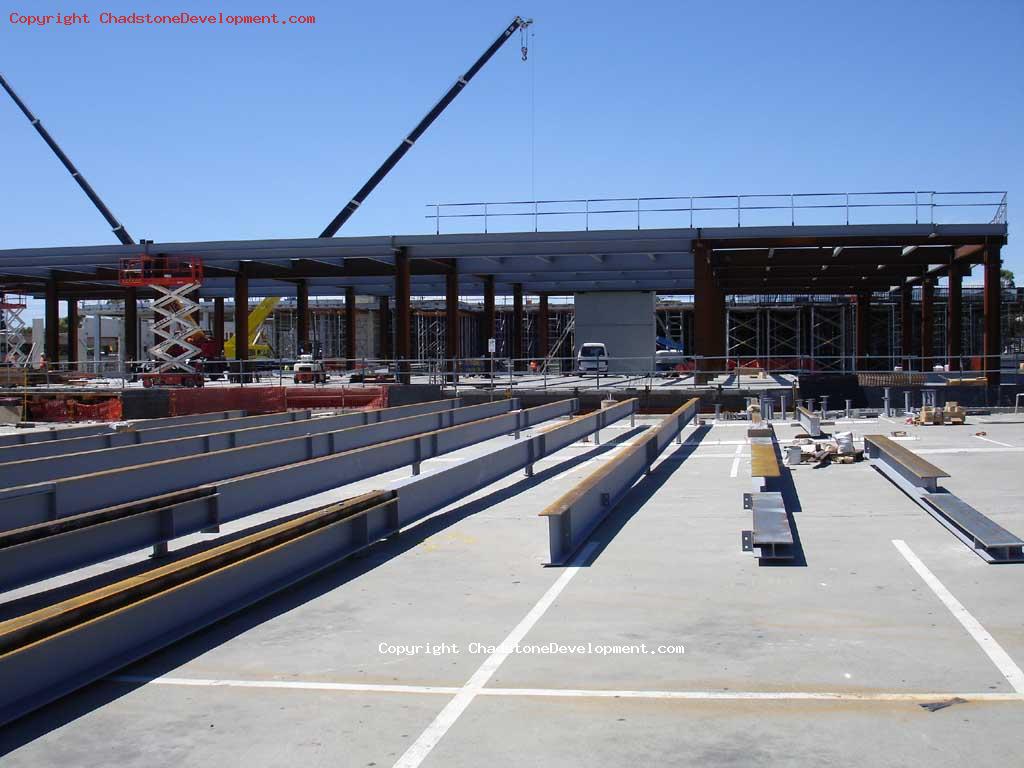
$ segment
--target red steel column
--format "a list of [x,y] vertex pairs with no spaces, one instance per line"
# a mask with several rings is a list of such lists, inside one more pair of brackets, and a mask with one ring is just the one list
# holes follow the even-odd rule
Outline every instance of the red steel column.
[[542,362],[550,354],[549,344],[549,295],[543,292],[539,297],[538,321],[537,336],[537,355]]
[[388,361],[392,356],[390,304],[389,297],[385,295],[380,297],[378,306],[380,337],[379,353],[381,358]]
[[867,368],[867,356],[869,354],[870,318],[871,295],[863,293],[856,296],[855,357],[856,355],[855,370],[862,370]]
[[396,323],[395,346],[395,355],[399,362],[399,380],[403,383],[410,383],[411,379],[409,360],[411,352],[411,317],[410,300],[411,282],[409,257],[403,248],[396,253],[395,262],[395,315]]
[[900,293],[901,342],[901,350],[904,370],[908,371],[913,370],[912,358],[913,334],[912,298],[913,288],[909,286],[902,286]]
[[235,360],[249,360],[248,332],[248,276],[241,272],[235,276],[234,294]]
[[212,332],[217,355],[223,355],[225,336],[225,301],[223,297],[214,297],[214,311]]
[[958,265],[954,264],[950,268],[948,283],[947,318],[946,339],[947,360],[951,370],[960,370],[960,366],[962,327],[962,276]]
[[59,361],[59,301],[56,280],[50,277],[45,286],[45,307],[44,311],[45,323],[45,342],[44,349],[47,364],[54,367]]
[[513,368],[516,370],[523,370],[523,350],[522,337],[524,312],[523,299],[523,291],[522,284],[516,282],[513,286],[513,318],[512,337],[511,341],[512,347]]
[[725,294],[715,283],[710,261],[711,249],[707,244],[701,241],[695,241],[693,245],[695,283],[694,288],[694,354],[701,358],[720,358],[714,360],[698,359],[695,383],[706,383],[709,377],[709,372],[724,370],[725,340]]
[[73,364],[78,362],[78,326],[79,320],[77,299],[71,297],[66,298],[67,308],[67,363]]
[[[123,357],[126,362],[139,360],[141,356],[139,350],[138,335],[137,288],[126,288],[124,292],[123,307],[123,327],[125,348],[123,352]],[[223,314],[223,299],[218,299],[221,303],[221,311]]]
[[296,325],[296,340],[297,354],[302,354],[309,351],[309,313],[308,304],[309,298],[308,283],[304,279],[297,282],[296,305],[297,322]]
[[458,366],[457,361],[460,356],[459,284],[455,261],[451,260],[446,277],[446,297],[445,301],[446,323],[446,356],[449,362],[447,366],[454,376]]
[[984,322],[984,367],[986,371],[989,385],[998,387],[1001,379],[1000,371],[1002,346],[1001,341],[1001,266],[1000,245],[987,244],[984,253],[984,296],[983,300]]
[[933,363],[932,358],[934,343],[934,292],[935,284],[933,278],[927,278],[922,281],[921,290],[922,299],[921,304],[921,332],[920,347],[921,367],[924,372],[931,371]]
[[354,286],[347,286],[345,290],[345,325],[346,329],[345,334],[345,368],[351,370],[355,368],[356,348],[357,318],[356,307],[356,298]]
[[488,352],[488,340],[495,337],[495,280],[493,275],[485,275],[484,280],[483,315],[482,342],[481,354],[486,355]]

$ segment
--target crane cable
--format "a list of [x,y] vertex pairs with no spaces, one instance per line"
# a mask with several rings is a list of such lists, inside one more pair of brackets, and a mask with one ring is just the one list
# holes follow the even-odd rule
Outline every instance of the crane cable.
[[[529,132],[530,154],[530,177],[531,199],[536,201],[536,178],[535,169],[536,143],[535,139],[536,129],[536,111],[535,102],[536,66],[534,57],[530,62],[530,125]],[[529,48],[534,42],[534,33],[526,26],[520,27],[521,58],[525,63],[529,58]],[[532,27],[532,22],[527,26]]]

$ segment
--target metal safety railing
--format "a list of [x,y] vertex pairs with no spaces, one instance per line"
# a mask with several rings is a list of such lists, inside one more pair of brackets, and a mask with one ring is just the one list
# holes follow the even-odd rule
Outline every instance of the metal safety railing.
[[[788,193],[614,198],[584,198],[553,200],[431,203],[426,218],[435,220],[435,234],[442,234],[442,222],[460,223],[459,232],[524,231],[543,231],[549,222],[557,222],[560,229],[598,230],[602,229],[805,225],[1003,223],[1007,220],[1007,193],[1002,191],[886,191],[879,192]],[[494,230],[495,222],[500,222],[511,229]]]

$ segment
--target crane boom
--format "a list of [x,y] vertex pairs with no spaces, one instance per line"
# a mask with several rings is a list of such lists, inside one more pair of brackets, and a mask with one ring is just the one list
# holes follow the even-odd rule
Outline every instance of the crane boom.
[[513,33],[532,24],[532,19],[526,19],[516,16],[511,23],[484,52],[476,61],[452,86],[391,154],[339,213],[334,218],[321,234],[320,238],[332,238],[380,182],[397,164],[418,139],[466,86],[470,81]]
[[115,235],[123,245],[135,244],[134,240],[102,200],[41,123],[20,98],[6,79],[0,73],[0,84],[13,100],[81,188],[111,227]]

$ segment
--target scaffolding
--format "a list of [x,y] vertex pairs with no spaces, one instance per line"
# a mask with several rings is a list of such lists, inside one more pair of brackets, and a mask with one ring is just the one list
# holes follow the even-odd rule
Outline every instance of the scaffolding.
[[27,308],[27,303],[24,297],[0,294],[0,358],[6,363],[14,367],[27,367],[30,363],[35,352],[36,344],[26,345],[26,324],[22,318],[22,313]]

